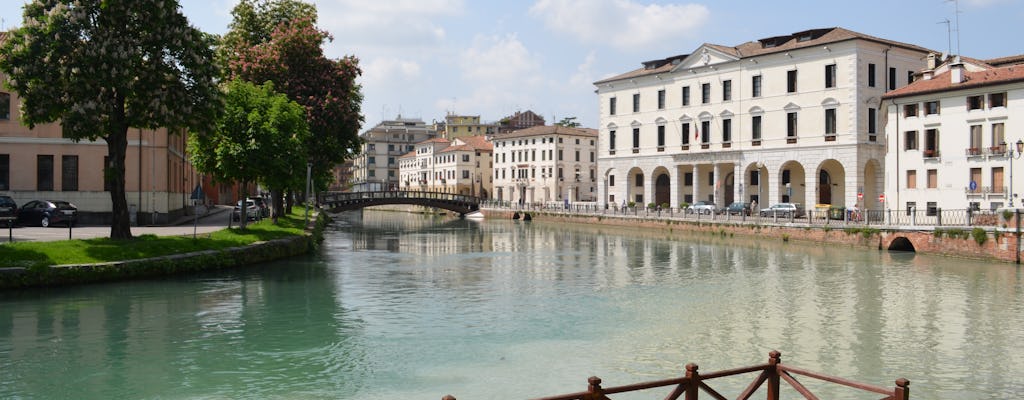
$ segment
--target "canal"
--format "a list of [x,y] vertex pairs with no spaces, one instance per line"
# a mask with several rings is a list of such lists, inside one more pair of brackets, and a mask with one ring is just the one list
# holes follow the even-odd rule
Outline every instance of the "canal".
[[[764,363],[770,350],[781,350],[784,363],[890,388],[895,378],[907,377],[913,399],[1006,399],[1024,392],[1024,294],[1018,266],[744,237],[635,230],[619,227],[496,220],[473,221],[369,211],[343,215],[329,231],[320,254],[245,268],[155,280],[0,293],[0,398],[74,399],[439,399],[450,392],[461,400],[529,398],[585,390],[587,376],[599,375],[607,386],[680,376],[690,361],[706,372]],[[802,379],[823,398],[847,399],[875,397]],[[732,398],[755,377],[711,384]],[[614,399],[664,398],[666,390]]]

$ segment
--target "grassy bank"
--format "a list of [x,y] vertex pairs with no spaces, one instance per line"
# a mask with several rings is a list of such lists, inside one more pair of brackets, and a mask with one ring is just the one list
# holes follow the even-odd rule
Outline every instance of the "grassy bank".
[[220,250],[248,245],[254,243],[302,235],[304,231],[304,209],[294,208],[293,213],[280,218],[276,225],[268,219],[258,223],[251,223],[244,229],[232,228],[201,235],[194,239],[190,236],[166,236],[142,235],[126,241],[103,238],[55,241],[51,242],[19,242],[0,245],[0,267],[36,268],[55,265],[100,263],[150,258],[209,250]]

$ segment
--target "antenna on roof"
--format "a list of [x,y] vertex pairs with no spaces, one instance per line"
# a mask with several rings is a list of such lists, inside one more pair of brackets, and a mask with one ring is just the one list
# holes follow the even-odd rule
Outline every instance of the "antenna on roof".
[[[951,25],[951,21],[947,18],[942,21],[936,23],[939,24],[947,24],[947,54],[950,54],[952,51],[951,46],[952,38]],[[939,61],[944,63],[944,59]]]
[[957,38],[956,42],[957,42],[956,56],[957,60],[961,54],[960,43],[959,15],[960,14],[959,7],[959,0],[946,0],[946,2],[954,2],[954,9],[955,13],[954,18],[954,23],[955,27],[954,28],[957,33]]

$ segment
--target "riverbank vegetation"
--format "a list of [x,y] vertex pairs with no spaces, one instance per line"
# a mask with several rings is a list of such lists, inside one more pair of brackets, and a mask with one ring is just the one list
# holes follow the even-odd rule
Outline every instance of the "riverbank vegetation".
[[276,226],[269,219],[247,225],[245,229],[231,228],[197,236],[165,236],[143,235],[127,240],[116,240],[108,238],[81,239],[46,242],[17,242],[0,245],[0,266],[5,267],[39,268],[55,265],[80,264],[89,264],[149,258],[211,250],[220,250],[289,237],[304,235],[304,209],[296,207],[292,213],[278,219]]

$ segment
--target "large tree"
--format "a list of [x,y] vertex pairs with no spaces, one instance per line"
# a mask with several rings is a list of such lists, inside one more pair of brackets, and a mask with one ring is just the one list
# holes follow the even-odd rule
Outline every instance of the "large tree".
[[[305,15],[301,10],[293,12],[295,18],[288,20],[281,18],[267,41],[237,48],[228,66],[231,76],[258,83],[273,81],[278,90],[305,107],[311,135],[304,145],[311,163],[315,188],[324,190],[332,177],[331,171],[335,165],[352,156],[360,144],[358,133],[363,120],[360,110],[362,95],[356,79],[361,73],[356,57],[347,56],[337,60],[326,58],[321,45],[332,38],[327,32],[317,29],[314,16]],[[282,11],[274,15],[291,15]],[[281,0],[283,4],[295,1]],[[252,39],[261,35],[250,35]]]
[[219,108],[219,92],[216,84],[217,70],[213,58],[214,38],[190,26],[175,0],[36,0],[24,6],[23,26],[10,32],[0,46],[0,70],[8,76],[8,86],[22,97],[22,122],[30,127],[43,123],[60,122],[65,137],[75,140],[106,140],[110,161],[104,170],[105,176],[111,183],[112,219],[110,238],[127,239],[132,237],[125,191],[125,160],[128,128],[155,129],[165,127],[171,133],[183,127],[199,132],[212,126]]
[[[240,182],[243,191],[249,182],[257,182],[278,193],[285,188],[301,185],[304,180],[306,158],[303,147],[308,137],[305,110],[282,94],[276,93],[271,82],[256,86],[246,81],[236,80],[229,83],[224,99],[224,111],[213,132],[189,136],[189,152],[196,168],[221,180]],[[239,198],[245,199],[247,193],[240,193]]]

